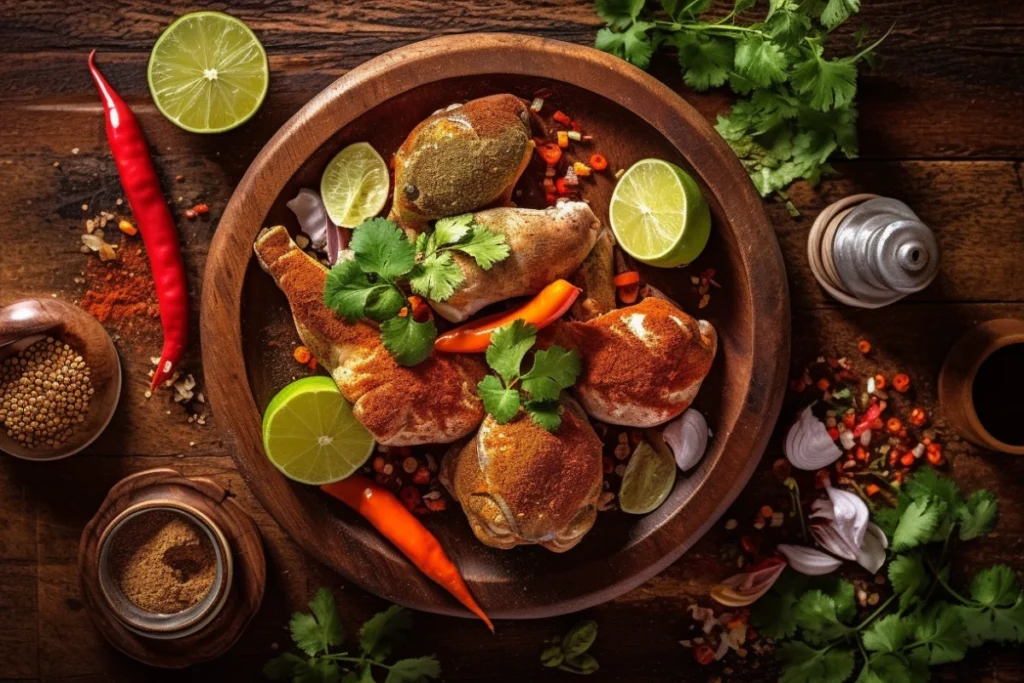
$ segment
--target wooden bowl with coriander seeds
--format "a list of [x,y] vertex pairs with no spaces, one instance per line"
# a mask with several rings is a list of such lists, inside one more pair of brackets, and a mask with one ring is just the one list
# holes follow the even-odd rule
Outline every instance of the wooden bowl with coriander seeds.
[[0,308],[0,451],[28,460],[45,461],[67,457],[87,447],[103,432],[112,418],[119,399],[122,380],[120,364],[113,342],[101,324],[77,306],[55,299],[27,299]]

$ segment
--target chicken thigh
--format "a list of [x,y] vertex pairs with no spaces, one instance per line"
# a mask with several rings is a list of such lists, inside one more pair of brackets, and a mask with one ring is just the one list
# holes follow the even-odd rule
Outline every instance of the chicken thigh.
[[288,300],[299,336],[317,359],[329,372],[345,398],[353,404],[353,413],[381,445],[401,446],[428,443],[447,443],[465,436],[480,424],[485,412],[475,387],[487,372],[484,362],[480,356],[459,354],[434,354],[418,365],[411,367],[399,366],[383,346],[377,328],[366,322],[348,323],[334,314],[322,301],[327,269],[296,246],[283,226],[261,231],[254,246],[259,263],[273,278]]
[[576,397],[590,416],[603,422],[642,428],[655,426],[676,417],[690,406],[711,366],[717,349],[717,333],[709,322],[693,318],[663,299],[652,297],[632,306],[615,310],[586,322],[562,322],[542,331],[543,343],[578,349],[582,359],[582,370],[574,390]]
[[490,416],[486,417],[474,439],[460,449],[453,449],[444,458],[440,479],[463,508],[474,533],[483,544],[507,550],[519,545],[536,544],[554,552],[563,552],[575,546],[590,529],[596,520],[598,499],[602,489],[602,444],[579,405],[567,396],[562,398],[562,423],[554,434],[540,427],[523,411],[506,425],[500,425]]
[[471,257],[452,251],[454,259],[463,272],[465,280],[458,290],[444,302],[429,302],[441,316],[453,322],[460,322],[492,303],[519,296],[535,294],[555,280],[567,277],[577,269],[594,247],[601,224],[585,202],[561,202],[557,206],[542,210],[504,207],[480,211],[474,214],[473,222],[505,236],[511,255],[484,272]]

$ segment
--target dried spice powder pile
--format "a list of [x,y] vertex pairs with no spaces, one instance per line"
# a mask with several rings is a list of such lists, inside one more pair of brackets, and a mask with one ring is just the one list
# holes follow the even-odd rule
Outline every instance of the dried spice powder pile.
[[158,510],[137,515],[129,519],[118,531],[113,540],[110,564],[111,575],[126,597],[135,605],[150,612],[168,614],[180,612],[199,603],[211,589],[216,576],[216,557],[210,538],[197,524],[182,514],[163,510]]
[[90,381],[90,370],[81,355],[72,347],[49,336],[4,359],[0,364],[0,421],[8,436],[28,448],[43,446],[53,447],[64,443],[85,419],[94,390]]

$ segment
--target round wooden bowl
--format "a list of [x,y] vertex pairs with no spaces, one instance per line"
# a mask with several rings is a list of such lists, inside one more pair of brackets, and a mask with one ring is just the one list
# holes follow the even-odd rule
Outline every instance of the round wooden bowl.
[[[261,414],[274,394],[297,374],[291,352],[298,341],[285,298],[253,259],[252,245],[261,227],[282,224],[297,233],[298,226],[285,204],[301,187],[316,187],[328,160],[348,143],[368,141],[387,159],[419,121],[450,103],[504,91],[529,99],[541,87],[554,91],[549,101],[580,122],[612,166],[585,186],[584,195],[603,222],[614,183],[612,172],[647,157],[661,157],[688,169],[700,183],[711,207],[714,229],[706,252],[686,270],[643,269],[644,279],[680,301],[689,312],[712,321],[721,339],[715,364],[694,405],[707,415],[715,437],[698,469],[680,478],[668,500],[654,513],[641,517],[605,512],[579,546],[561,556],[535,547],[500,551],[479,544],[459,508],[424,518],[464,575],[471,590],[490,615],[499,618],[535,618],[576,611],[613,598],[641,584],[680,557],[717,520],[743,488],[764,449],[780,409],[788,363],[790,318],[787,284],[778,243],[748,176],[726,143],[695,110],[663,84],[625,62],[590,48],[521,35],[475,34],[434,39],[400,48],[356,68],[324,90],[283,126],[254,161],[230,201],[213,242],[206,273],[201,324],[207,384],[216,411],[237,435],[236,462],[247,482],[268,511],[304,549],[351,580],[383,598],[421,610],[468,616],[451,597],[419,572],[359,517],[314,488],[291,483],[266,460],[261,445]],[[538,183],[543,172],[535,162],[521,180],[514,198],[522,206],[543,206]],[[712,266],[718,283],[709,306],[700,310],[689,277]]]

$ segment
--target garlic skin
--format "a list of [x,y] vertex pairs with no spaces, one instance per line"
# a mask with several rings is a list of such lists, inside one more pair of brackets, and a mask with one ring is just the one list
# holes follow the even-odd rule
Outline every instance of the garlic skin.
[[789,566],[797,572],[810,576],[826,575],[838,569],[842,565],[842,561],[822,551],[810,547],[785,544],[780,544],[776,548],[786,559]]
[[706,451],[709,434],[709,430],[705,417],[698,411],[690,407],[678,417],[666,424],[662,434],[664,440],[673,453],[677,466],[684,472],[695,466],[703,456]]
[[842,456],[842,452],[831,439],[824,424],[813,415],[810,406],[803,411],[787,433],[784,445],[784,451],[787,458],[795,468],[805,470],[817,470],[832,464]]

